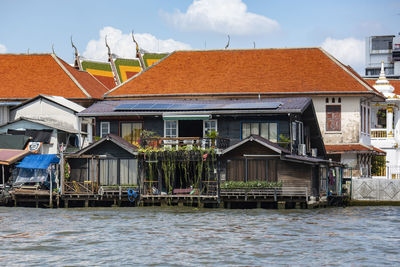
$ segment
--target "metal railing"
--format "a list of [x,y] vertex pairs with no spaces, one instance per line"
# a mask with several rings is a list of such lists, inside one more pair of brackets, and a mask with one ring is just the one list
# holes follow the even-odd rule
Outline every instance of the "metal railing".
[[230,139],[226,138],[216,137],[218,138],[211,138],[189,137],[177,137],[173,138],[171,137],[167,138],[145,138],[141,140],[141,147],[154,147],[161,148],[159,147],[178,148],[183,146],[190,147],[194,147],[194,146],[205,149],[206,148],[215,148],[224,149],[230,146]]
[[279,197],[304,197],[308,199],[308,187],[277,187],[275,188],[271,188],[259,189],[255,188],[241,189],[221,189],[221,197],[243,197],[252,198],[250,197],[257,198],[255,197],[273,196],[274,198]]

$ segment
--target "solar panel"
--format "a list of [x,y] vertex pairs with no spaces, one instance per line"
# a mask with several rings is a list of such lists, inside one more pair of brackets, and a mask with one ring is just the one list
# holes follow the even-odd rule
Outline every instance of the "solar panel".
[[133,108],[137,110],[144,109],[152,109],[152,107],[156,104],[152,103],[139,103]]
[[170,108],[168,107],[170,107],[174,104],[166,104],[160,103],[156,103],[152,108],[152,109],[159,110],[165,110]]
[[245,103],[241,102],[235,103],[226,103],[228,104],[218,103],[203,104],[195,103],[145,103],[133,103],[123,104],[119,105],[114,108],[115,111],[123,111],[146,110],[165,110],[169,111],[173,110],[177,111],[186,110],[220,110],[229,109],[233,110],[238,109],[238,110],[253,109],[276,109],[283,104],[280,102],[249,102]]
[[282,103],[278,102],[253,102],[251,103],[234,103],[228,104],[223,106],[223,109],[275,109],[282,105]]
[[118,111],[119,110],[129,110],[133,109],[136,104],[137,106],[136,102],[135,104],[122,104],[115,107],[114,110]]

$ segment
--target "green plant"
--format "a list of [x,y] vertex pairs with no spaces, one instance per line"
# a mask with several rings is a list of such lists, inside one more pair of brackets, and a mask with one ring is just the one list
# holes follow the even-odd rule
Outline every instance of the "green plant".
[[282,147],[287,149],[289,146],[290,142],[290,138],[288,136],[281,134],[280,133],[279,138],[278,144]]
[[282,187],[282,183],[280,182],[257,181],[251,181],[247,182],[241,181],[228,181],[222,184],[221,183],[221,188],[224,189],[254,189],[269,188]]
[[206,133],[206,135],[207,138],[215,139],[216,138],[220,135],[219,134],[217,131],[213,130],[212,130]]

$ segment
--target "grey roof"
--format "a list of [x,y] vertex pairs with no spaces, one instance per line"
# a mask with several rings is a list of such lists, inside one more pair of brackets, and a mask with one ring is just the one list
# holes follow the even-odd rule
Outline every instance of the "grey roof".
[[75,133],[73,134],[79,133],[78,130],[74,129],[72,125],[67,122],[63,121],[54,120],[53,118],[43,118],[39,119],[23,117],[21,117],[13,121],[8,122],[4,124],[0,125],[0,127],[3,127],[20,121],[23,120],[38,124],[51,128],[59,130],[70,133]]
[[[173,112],[177,113],[181,112],[188,113],[194,113],[205,112],[219,114],[233,112],[237,110],[252,112],[256,111],[270,113],[302,113],[308,107],[311,102],[311,98],[305,97],[289,97],[287,98],[235,99],[199,100],[166,99],[124,100],[108,100],[100,101],[77,114],[80,116],[95,116],[104,115],[109,116],[132,115],[144,115],[161,114],[167,112]],[[193,106],[197,105],[202,108],[190,108],[183,111],[182,105],[188,106],[189,105]],[[137,108],[138,104],[144,107],[142,110]],[[129,110],[130,106],[135,106],[135,108]],[[171,110],[171,105],[177,108]],[[158,108],[148,108],[153,106]],[[164,104],[167,108],[163,109]],[[150,105],[152,104],[159,104],[157,105]],[[117,106],[119,110],[116,110]]]
[[137,149],[138,151],[138,148],[122,138],[116,135],[112,134],[109,134],[104,137],[90,145],[77,152],[73,155],[70,156],[81,156],[87,152],[88,151],[106,141],[110,141],[122,148],[126,150],[128,152],[134,155],[138,154]]
[[59,96],[41,95],[39,95],[35,97],[30,99],[22,103],[20,103],[16,106],[11,109],[18,109],[18,108],[36,100],[40,98],[43,98],[62,106],[63,106],[75,112],[80,112],[84,110],[85,109],[84,107],[73,102],[63,97]]
[[225,154],[248,142],[250,142],[255,141],[264,146],[278,153],[279,154],[285,153],[289,153],[291,152],[277,144],[270,141],[258,135],[250,135],[250,136],[238,143],[227,148],[221,152],[221,154]]

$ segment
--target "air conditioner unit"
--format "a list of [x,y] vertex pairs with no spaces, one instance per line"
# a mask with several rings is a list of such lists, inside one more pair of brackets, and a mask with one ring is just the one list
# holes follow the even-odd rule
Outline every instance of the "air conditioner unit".
[[304,144],[299,144],[298,147],[298,155],[300,155],[305,156],[306,154],[306,145]]
[[311,151],[311,156],[313,157],[317,157],[317,153],[318,149],[316,148],[312,148]]

